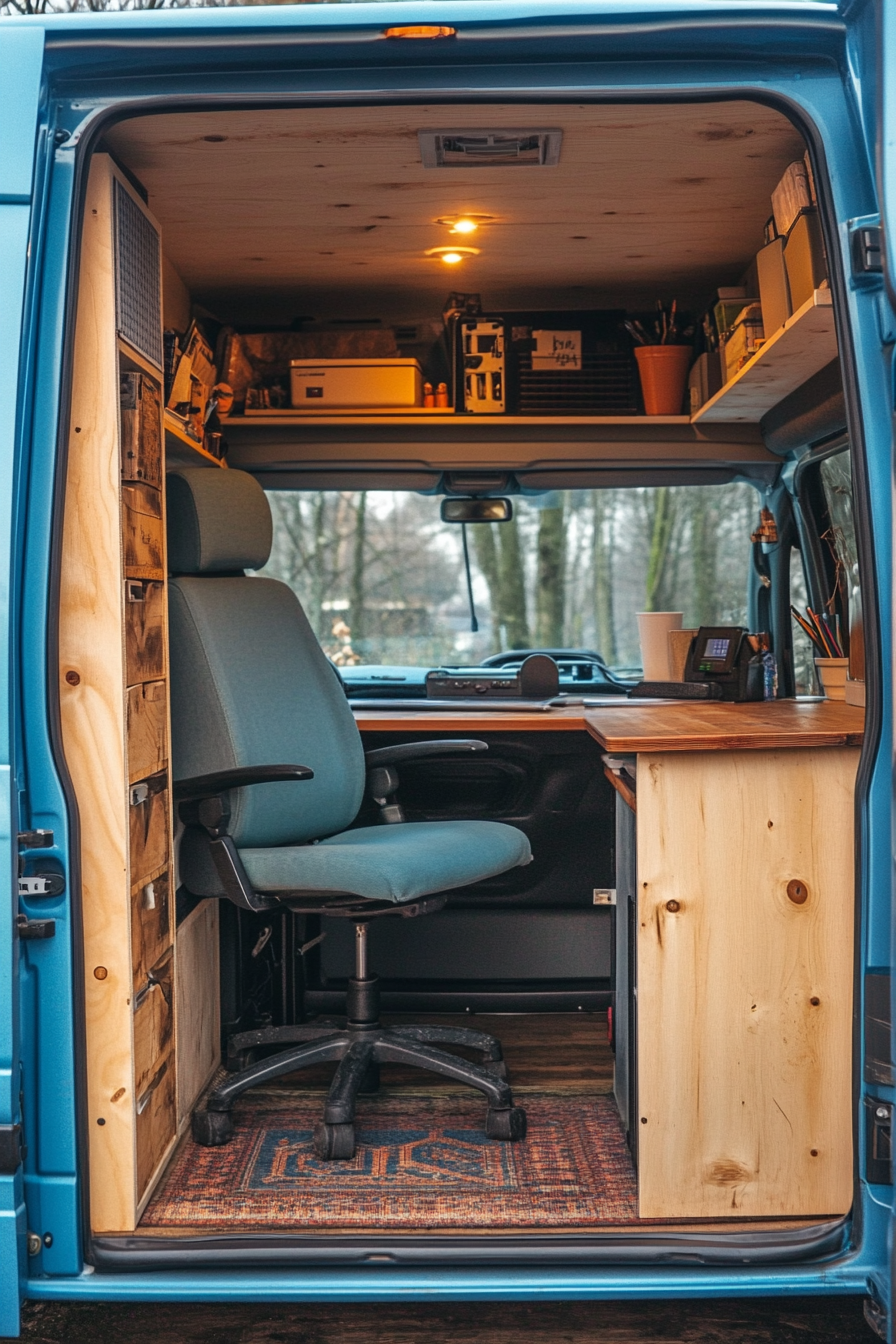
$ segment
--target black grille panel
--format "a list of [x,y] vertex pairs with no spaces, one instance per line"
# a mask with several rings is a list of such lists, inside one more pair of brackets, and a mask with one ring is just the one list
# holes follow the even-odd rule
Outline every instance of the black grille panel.
[[635,361],[627,354],[583,352],[581,370],[571,372],[531,370],[531,353],[519,352],[518,364],[519,414],[607,414],[636,415],[638,407]]
[[114,218],[116,249],[116,324],[119,334],[157,367],[162,368],[161,259],[160,241],[157,230],[117,179],[114,183]]

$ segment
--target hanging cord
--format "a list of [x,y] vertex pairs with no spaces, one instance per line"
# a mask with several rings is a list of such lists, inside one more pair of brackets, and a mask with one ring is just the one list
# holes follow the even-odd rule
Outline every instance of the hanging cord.
[[472,633],[477,633],[479,629],[478,621],[476,615],[473,592],[472,579],[467,536],[467,527],[465,523],[461,525],[465,571],[470,614],[470,628]]

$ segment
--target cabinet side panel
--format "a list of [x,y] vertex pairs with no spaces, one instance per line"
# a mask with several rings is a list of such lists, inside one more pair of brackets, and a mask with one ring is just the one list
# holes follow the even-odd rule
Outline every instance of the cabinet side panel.
[[176,947],[178,1031],[177,1082],[179,1122],[183,1123],[220,1060],[219,929],[219,902],[208,899],[191,912],[177,930]]
[[60,603],[60,695],[63,744],[80,814],[88,1082],[91,1220],[95,1231],[131,1230],[135,1220],[135,1152],[132,1067],[131,977],[126,786],[121,531],[119,500],[118,373],[115,334],[110,172],[108,160],[98,155],[92,165],[85,210],[74,355],[72,413],[63,533]]
[[851,1205],[853,1162],[851,1102],[854,882],[853,799],[859,751],[849,748],[642,755],[638,765],[638,1037],[640,1214],[645,1217],[806,1216],[846,1213]]

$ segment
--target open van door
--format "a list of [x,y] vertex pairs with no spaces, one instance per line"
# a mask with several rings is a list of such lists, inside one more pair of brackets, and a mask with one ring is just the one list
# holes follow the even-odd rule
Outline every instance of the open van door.
[[24,325],[37,123],[43,55],[43,30],[11,24],[4,28],[0,45],[0,338],[0,536],[0,746],[0,1335],[18,1335],[20,1290],[27,1260],[23,1167],[23,1125],[18,1030],[17,827],[16,783],[13,762],[14,683],[11,676],[14,587],[13,527],[15,504],[15,462],[23,415],[21,400]]

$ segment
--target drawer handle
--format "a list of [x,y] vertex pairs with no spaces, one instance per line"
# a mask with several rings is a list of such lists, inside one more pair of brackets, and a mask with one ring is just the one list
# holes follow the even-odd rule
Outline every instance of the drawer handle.
[[141,1115],[146,1108],[150,1100],[152,1095],[157,1089],[168,1069],[168,1061],[165,1062],[155,1076],[138,1099],[136,1107],[136,1111],[137,1115]]

